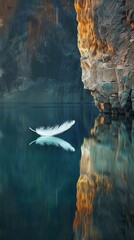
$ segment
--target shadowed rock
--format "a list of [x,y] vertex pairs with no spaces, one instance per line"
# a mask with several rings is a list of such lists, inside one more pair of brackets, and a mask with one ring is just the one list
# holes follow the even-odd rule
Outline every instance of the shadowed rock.
[[74,8],[74,1],[66,0],[33,0],[29,1],[25,0],[5,0],[0,0],[0,101],[13,102],[54,102],[78,102],[83,101],[83,89],[81,81],[80,57],[77,47],[77,33],[76,14]]

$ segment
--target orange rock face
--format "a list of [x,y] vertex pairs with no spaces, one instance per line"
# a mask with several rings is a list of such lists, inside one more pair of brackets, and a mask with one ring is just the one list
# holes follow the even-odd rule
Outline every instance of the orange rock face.
[[75,0],[75,8],[77,13],[78,29],[78,46],[81,56],[82,78],[85,88],[89,89],[94,97],[96,105],[103,111],[112,111],[114,108],[118,111],[134,110],[133,102],[134,82],[134,59],[132,55],[134,37],[133,33],[134,17],[134,7],[132,1],[118,1],[114,0],[110,1],[92,0]]

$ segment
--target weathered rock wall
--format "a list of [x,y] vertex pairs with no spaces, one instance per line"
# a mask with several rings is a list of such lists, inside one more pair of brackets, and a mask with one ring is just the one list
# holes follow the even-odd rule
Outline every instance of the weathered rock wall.
[[78,29],[78,46],[81,56],[82,78],[85,88],[89,89],[94,97],[96,106],[103,111],[107,111],[109,112],[113,110],[124,112],[128,110],[134,109],[134,38],[134,0],[75,0],[75,8],[77,13]]
[[80,58],[77,46],[77,28],[76,15],[74,7],[74,1],[66,0],[33,0],[29,1],[25,0],[0,0],[0,101],[10,101],[53,102],[77,102],[83,100],[83,87],[80,79],[81,75],[80,62]]

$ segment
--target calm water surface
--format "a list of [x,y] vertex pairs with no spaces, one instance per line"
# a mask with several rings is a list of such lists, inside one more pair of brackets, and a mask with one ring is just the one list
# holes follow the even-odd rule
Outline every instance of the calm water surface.
[[[69,105],[61,106],[29,106],[23,105],[17,106],[9,105],[0,107],[0,211],[0,239],[27,240],[32,240],[36,239],[41,240],[91,240],[119,240],[134,239],[134,179],[133,175],[134,167],[134,121],[131,119],[113,119],[98,117],[98,113],[93,106],[83,105],[73,106]],[[41,126],[50,126],[63,123],[64,121],[73,119],[77,122],[70,130],[57,136],[68,142],[75,148],[75,152],[66,151],[59,147],[46,145],[42,146],[35,144],[29,145],[29,143],[37,138],[37,135],[29,130],[29,126],[33,128]]]

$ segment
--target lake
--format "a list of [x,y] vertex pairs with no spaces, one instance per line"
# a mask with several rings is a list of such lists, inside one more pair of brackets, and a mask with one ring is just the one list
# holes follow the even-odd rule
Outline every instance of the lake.
[[[134,119],[114,118],[100,116],[94,105],[83,104],[79,105],[44,105],[39,104],[33,105],[27,104],[1,104],[0,109],[0,217],[0,239],[27,240],[74,240],[119,240],[134,239],[134,179],[133,175],[134,163]],[[73,152],[67,151],[61,147],[55,145],[47,144],[42,145],[34,143],[30,145],[30,143],[38,138],[37,134],[29,130],[29,127],[35,128],[42,126],[50,126],[59,125],[68,120],[75,120],[76,122],[69,130],[57,136],[59,138],[69,143],[76,150]]]

